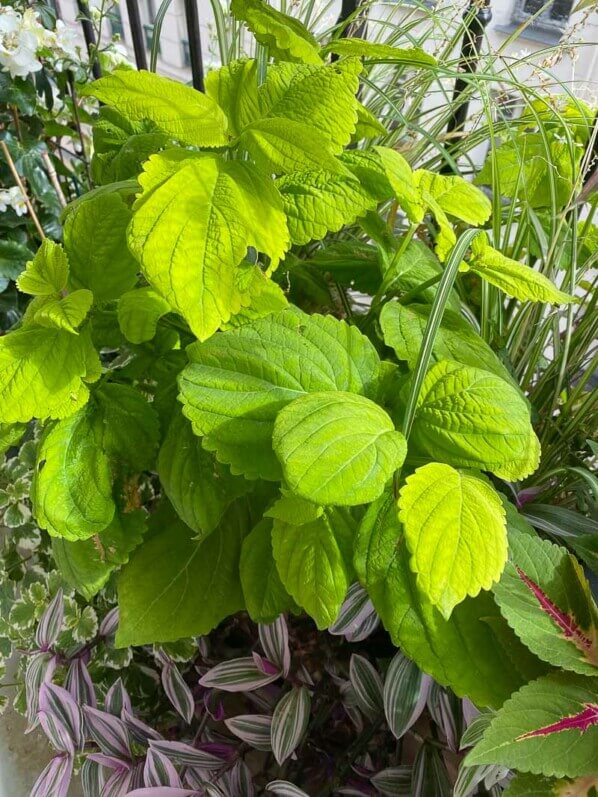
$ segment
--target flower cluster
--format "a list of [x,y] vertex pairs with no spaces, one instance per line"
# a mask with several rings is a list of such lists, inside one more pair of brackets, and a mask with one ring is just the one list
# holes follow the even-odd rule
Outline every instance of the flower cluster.
[[4,71],[8,71],[12,78],[19,77],[23,78],[42,69],[41,57],[48,57],[59,71],[63,69],[66,62],[80,60],[79,49],[76,43],[75,34],[61,20],[57,20],[55,30],[48,30],[41,24],[37,12],[28,8],[22,13],[12,6],[0,10],[0,64]]
[[5,212],[10,207],[12,207],[18,217],[27,213],[27,207],[24,194],[19,186],[14,186],[7,189],[0,190],[0,212]]

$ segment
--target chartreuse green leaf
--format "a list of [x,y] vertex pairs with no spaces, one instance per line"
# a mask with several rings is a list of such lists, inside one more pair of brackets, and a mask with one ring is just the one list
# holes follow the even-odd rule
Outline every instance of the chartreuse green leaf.
[[485,223],[490,218],[492,207],[490,200],[483,192],[471,183],[460,176],[452,175],[448,176],[419,169],[414,174],[414,181],[425,199],[431,197],[438,206],[447,214],[463,221],[473,226],[478,226]]
[[[383,166],[382,161],[375,148],[365,150],[361,149],[348,149],[337,157],[341,162],[357,179],[363,189],[378,201],[383,201],[391,198],[396,194]],[[350,245],[354,244],[353,240]]]
[[511,480],[523,479],[537,468],[540,453],[539,444],[531,426],[529,408],[523,396],[510,384],[490,372],[444,359],[432,366],[425,377],[418,400],[416,414],[410,439],[417,447],[429,456],[456,466],[477,468],[490,471],[503,478]]
[[146,517],[143,511],[140,510],[124,514],[116,514],[109,526],[91,539],[76,541],[69,541],[63,538],[52,538],[52,554],[64,580],[88,600],[94,597],[107,582],[115,568],[127,562],[132,551],[140,545],[144,535]]
[[358,77],[362,68],[358,59],[346,59],[330,64],[316,66],[285,63],[269,67],[265,83],[259,89],[258,94],[261,112],[264,117],[276,117],[309,124],[323,133],[328,140],[332,152],[337,155],[349,142],[356,126],[358,102],[356,96],[359,84]]
[[267,623],[273,622],[281,613],[294,610],[297,606],[282,584],[273,556],[272,543],[272,520],[264,517],[243,541],[240,562],[240,575],[247,611],[254,622]]
[[201,441],[193,432],[190,423],[178,410],[172,419],[160,451],[158,461],[158,474],[163,488],[176,511],[189,527],[195,531],[198,539],[202,539],[216,528],[228,506],[238,497],[250,490],[250,483],[241,478],[232,476],[227,468],[216,461],[213,454],[203,449]]
[[278,284],[268,277],[257,267],[253,267],[254,271],[254,276],[248,287],[248,292],[250,296],[250,303],[242,308],[230,318],[228,322],[224,322],[221,326],[223,330],[235,328],[282,310],[288,306],[288,302],[284,292]]
[[296,525],[274,520],[272,532],[272,543],[274,558],[283,585],[293,598],[312,618],[320,630],[326,628],[335,621],[350,584],[352,571],[351,558],[354,531],[346,515],[337,509],[328,509],[315,521],[302,525]]
[[140,392],[128,385],[104,382],[94,391],[94,420],[98,427],[102,447],[118,468],[138,472],[151,469],[155,461],[159,439],[159,423],[157,413]]
[[64,225],[64,241],[70,264],[69,285],[71,289],[85,288],[91,290],[96,302],[106,302],[117,298],[124,292],[132,288],[136,284],[138,267],[127,247],[126,232],[131,219],[131,211],[118,192],[91,194],[69,208]]
[[129,244],[139,261],[148,280],[173,308],[183,315],[198,338],[204,340],[243,306],[250,303],[250,298],[238,284],[238,268],[250,245],[268,255],[274,269],[289,245],[287,227],[280,197],[271,181],[261,176],[250,164],[240,161],[227,161],[216,155],[185,153],[175,150],[151,157],[140,180],[144,191],[135,204],[133,218],[129,232]]
[[[510,373],[490,347],[463,317],[453,310],[446,309],[432,349],[431,362],[450,359],[463,364],[488,371],[510,383],[516,384]],[[431,309],[429,304],[416,304],[402,305],[397,302],[386,302],[380,314],[380,323],[385,343],[393,348],[399,360],[405,360],[411,370],[415,369]]]
[[320,170],[295,173],[281,177],[276,182],[276,186],[281,195],[291,240],[295,244],[303,244],[324,238],[327,232],[337,232],[344,226],[353,222],[368,211],[376,207],[377,199],[364,189],[358,180],[353,175]]
[[112,477],[109,460],[101,445],[101,433],[94,421],[92,410],[87,407],[47,428],[42,437],[38,453],[38,463],[33,492],[34,513],[39,526],[47,530],[50,535],[73,541],[86,539],[104,530],[111,522],[115,512],[115,505],[112,495]]
[[118,323],[124,337],[135,345],[150,340],[155,336],[158,322],[162,316],[170,312],[170,305],[163,297],[151,288],[143,287],[126,292],[119,298],[117,311]]
[[374,137],[387,135],[388,131],[386,129],[369,109],[360,102],[357,103],[357,121],[355,130],[352,136],[352,142],[356,142],[365,139],[376,138]]
[[33,320],[42,326],[63,329],[74,334],[78,334],[77,329],[85,319],[93,303],[93,293],[86,289],[78,289],[62,298],[48,298],[38,310],[34,312]]
[[290,402],[308,392],[340,390],[372,397],[376,395],[380,366],[378,355],[369,340],[356,329],[331,317],[309,316],[290,306],[284,311],[220,334],[203,343],[194,344],[187,349],[191,362],[179,376],[180,397],[184,413],[192,422],[195,435],[204,436],[203,446],[216,452],[218,460],[230,465],[233,473],[242,473],[249,478],[259,477],[275,481],[281,479],[281,468],[272,448],[272,434],[277,413]]
[[488,481],[475,472],[459,471],[440,463],[430,463],[418,469],[408,477],[399,494],[399,518],[404,528],[405,540],[411,554],[410,564],[417,577],[417,585],[447,620],[455,607],[468,596],[474,597],[483,589],[489,589],[501,576],[507,557],[507,539],[505,513],[500,498]]
[[10,424],[0,423],[0,457],[10,448],[18,444],[27,430],[26,424],[18,423]]
[[470,751],[465,760],[466,765],[485,764],[496,764],[526,772],[558,777],[576,777],[596,774],[596,752],[598,748],[598,679],[562,671],[551,673],[526,685],[507,700],[492,721],[480,742]]
[[80,89],[80,94],[93,96],[106,104],[115,108],[128,119],[134,122],[148,120],[154,123],[157,128],[183,143],[200,147],[217,147],[227,144],[227,120],[223,112],[212,98],[176,81],[149,72],[120,69]]
[[379,61],[390,62],[394,64],[402,64],[415,67],[433,67],[437,65],[436,59],[419,48],[401,48],[382,43],[368,41],[363,38],[336,38],[321,48],[324,54],[333,53],[345,57],[359,57]]
[[90,393],[83,381],[93,381],[100,376],[100,365],[98,356],[91,344],[87,329],[77,337],[62,329],[29,326],[14,331],[0,337],[0,416],[4,422],[27,422],[34,418],[63,418],[75,412],[87,402]]
[[246,500],[240,499],[231,505],[223,517],[217,531],[201,542],[193,539],[193,532],[181,521],[173,520],[140,547],[121,571],[118,584],[118,597],[120,620],[116,640],[118,646],[141,645],[156,642],[165,642],[209,633],[222,619],[244,608],[244,603],[239,576],[239,560],[242,541],[251,527],[251,521]]
[[220,68],[211,70],[206,76],[205,81],[206,94],[214,100],[224,112],[228,120],[228,128],[231,135],[238,136],[246,126],[260,117],[260,112],[258,98],[257,63],[254,59],[242,59],[233,61],[227,65]]
[[324,511],[324,507],[307,500],[298,496],[287,493],[279,498],[273,505],[268,508],[264,514],[267,517],[279,520],[292,525],[303,525],[316,520],[321,517]]
[[372,401],[360,395],[339,391],[310,393],[294,400],[279,412],[274,425],[273,448],[281,464],[284,478],[292,492],[315,503],[329,505],[356,505],[370,502],[382,493],[387,482],[404,461],[407,450],[405,438],[396,430],[392,421],[385,411]]
[[387,147],[374,147],[394,192],[396,198],[411,222],[418,223],[422,221],[425,211],[425,206],[413,172],[405,158],[397,151]]
[[474,239],[471,249],[472,257],[467,263],[468,268],[509,295],[523,301],[535,301],[553,304],[567,304],[575,301],[575,297],[558,290],[554,284],[544,275],[530,267],[525,265],[506,256],[489,245],[486,233],[482,232]]
[[542,659],[556,666],[582,674],[598,676],[598,610],[592,596],[589,585],[578,562],[566,549],[534,536],[511,531],[509,540],[510,559],[499,582],[493,590],[503,616],[525,645]]
[[342,166],[330,151],[327,136],[308,123],[276,117],[258,120],[248,125],[241,134],[239,139],[241,147],[248,152],[260,170],[267,173],[280,174],[304,170],[325,169],[331,172],[343,172]]
[[269,54],[280,60],[293,61],[307,63],[321,63],[318,42],[300,20],[285,14],[272,7],[264,0],[232,0],[230,7],[231,13],[239,20],[244,22],[252,33],[257,41],[267,47]]
[[69,261],[62,246],[47,238],[46,237],[37,251],[33,259],[27,262],[26,268],[17,279],[17,286],[22,292],[37,296],[50,296],[64,290],[66,286],[69,272]]
[[504,793],[505,797],[594,797],[595,791],[598,787],[598,775],[591,775],[581,778],[577,778],[573,781],[568,779],[555,779],[527,773],[519,773],[510,782],[507,789]]
[[354,562],[359,580],[363,584],[394,643],[425,672],[433,676],[440,684],[449,686],[459,696],[466,695],[475,703],[482,706],[499,706],[516,689],[526,681],[542,672],[542,664],[530,654],[508,627],[489,593],[483,591],[475,598],[467,598],[455,608],[449,619],[445,619],[437,608],[419,590],[409,564],[410,555],[398,520],[392,495],[386,495],[371,505],[360,526],[356,542]]

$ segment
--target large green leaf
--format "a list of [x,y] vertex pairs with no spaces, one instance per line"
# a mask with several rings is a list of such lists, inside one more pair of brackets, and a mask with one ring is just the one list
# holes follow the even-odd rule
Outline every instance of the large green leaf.
[[475,598],[467,598],[456,607],[448,621],[417,588],[415,577],[409,566],[409,552],[397,517],[393,498],[389,495],[372,504],[362,521],[357,538],[354,562],[359,579],[367,591],[393,642],[423,670],[431,675],[441,684],[449,686],[459,696],[467,695],[477,705],[498,706],[525,681],[542,671],[542,666],[517,639],[501,616],[490,594],[484,591]]
[[342,511],[333,509],[325,512],[314,521],[303,525],[295,525],[274,520],[272,534],[272,542],[274,557],[282,583],[296,602],[312,617],[319,629],[327,628],[335,621],[350,584],[352,568],[350,559],[352,547],[353,530]]
[[80,89],[82,94],[94,96],[102,102],[115,108],[131,121],[151,120],[157,128],[184,143],[201,147],[215,147],[227,144],[227,120],[222,110],[210,97],[178,82],[149,72],[120,69]]
[[309,124],[322,132],[328,140],[333,153],[340,153],[349,142],[357,121],[357,104],[356,95],[359,83],[358,78],[362,66],[357,59],[347,59],[335,63],[317,66],[284,63],[268,68],[266,80],[259,90],[259,101],[262,114],[268,117],[280,117]]
[[370,341],[356,329],[331,317],[307,316],[297,309],[290,307],[284,311],[220,334],[205,342],[187,348],[191,364],[184,369],[179,379],[180,399],[197,435],[204,436],[204,447],[215,452],[220,461],[231,465],[232,472],[272,480],[281,479],[281,468],[272,448],[272,433],[276,416],[283,407],[305,393],[338,390],[374,397],[377,391],[380,365],[379,359]]
[[431,463],[418,469],[408,477],[399,494],[399,518],[404,528],[406,544],[411,552],[410,566],[416,574],[418,587],[448,620],[455,606],[469,596],[473,597],[499,579],[507,559],[507,541],[505,513],[499,496],[486,480],[474,472],[459,472],[448,465]]
[[540,658],[556,666],[582,674],[598,675],[598,612],[582,569],[575,559],[566,549],[531,535],[511,532],[509,541],[510,559],[500,580],[493,590],[503,615],[520,639]]
[[337,232],[344,226],[351,223],[376,206],[377,200],[361,186],[359,180],[350,174],[335,173],[321,170],[298,172],[278,178],[276,185],[282,197],[282,201],[292,242],[296,244],[303,244],[324,238],[327,232]]
[[259,43],[265,45],[272,56],[281,60],[294,61],[308,63],[321,63],[317,41],[300,20],[285,14],[272,7],[264,0],[231,0],[230,9],[232,14],[239,20],[244,22]]
[[89,601],[104,587],[114,569],[127,562],[130,554],[141,543],[145,529],[145,513],[141,510],[121,515],[116,514],[109,526],[92,539],[76,541],[69,541],[63,538],[52,538],[52,554],[65,581]]
[[109,460],[101,445],[101,433],[94,421],[92,408],[86,407],[77,413],[48,427],[42,438],[38,452],[38,462],[33,491],[34,513],[39,526],[47,530],[50,535],[73,541],[86,539],[104,530],[112,520],[115,512],[115,505],[112,495],[112,477]]
[[425,377],[419,397],[411,438],[414,444],[429,456],[456,466],[471,467],[489,471],[509,480],[523,479],[537,468],[539,457],[539,443],[531,426],[529,408],[524,398],[517,389],[494,374],[449,360],[443,360],[433,365]]
[[504,793],[505,797],[594,797],[598,786],[598,775],[592,775],[577,779],[573,781],[566,779],[555,779],[528,773],[519,773],[509,784],[507,789]]
[[245,539],[242,548],[240,562],[240,577],[248,613],[254,622],[269,623],[275,620],[281,613],[295,609],[296,605],[282,584],[273,556],[272,543],[272,520],[264,517]]
[[415,67],[433,67],[437,65],[436,59],[419,48],[401,48],[378,42],[373,42],[360,38],[348,38],[336,38],[322,48],[323,53],[333,53],[345,57],[362,57],[368,59]]
[[496,286],[509,295],[513,296],[522,301],[536,301],[554,304],[567,304],[575,301],[574,297],[559,290],[544,274],[506,256],[489,245],[486,233],[482,233],[472,242],[472,259],[467,262],[468,268],[478,274],[488,282]]
[[554,672],[525,686],[508,700],[491,722],[482,739],[466,757],[466,764],[497,764],[525,772],[560,777],[573,777],[596,774],[596,755],[598,748],[598,679],[568,672]]
[[215,529],[229,505],[238,497],[250,490],[250,483],[241,478],[232,476],[228,468],[215,461],[214,455],[202,448],[201,441],[193,432],[190,423],[178,410],[172,419],[166,436],[160,450],[158,461],[158,472],[163,489],[179,515],[191,529],[195,531],[200,539],[206,536]]
[[244,604],[239,575],[239,560],[242,540],[251,527],[247,502],[240,499],[229,507],[216,532],[202,542],[194,541],[191,530],[181,521],[174,519],[141,546],[120,573],[118,588],[120,620],[116,641],[119,646],[137,645],[171,641],[183,638],[207,634],[225,617],[242,609]]
[[278,414],[274,425],[273,446],[282,467],[284,479],[294,493],[319,504],[338,505],[356,505],[371,502],[382,493],[387,482],[404,461],[407,450],[405,437],[395,430],[393,422],[384,410],[372,401],[360,395],[338,391],[311,393],[295,399]]
[[65,252],[61,245],[45,238],[32,260],[28,261],[25,270],[17,280],[17,285],[20,291],[37,296],[45,296],[60,293],[66,287],[69,270],[69,263]]
[[210,70],[205,79],[206,94],[212,98],[226,114],[230,133],[234,136],[238,136],[247,125],[259,118],[260,114],[258,98],[257,63],[254,59],[242,59],[233,61],[227,65],[220,68]]
[[33,418],[63,418],[75,412],[87,402],[90,393],[83,380],[92,381],[99,377],[100,365],[97,354],[91,345],[88,330],[75,336],[64,330],[32,326],[14,331],[0,337],[0,416],[3,422],[27,422]]
[[151,157],[140,180],[144,191],[136,202],[129,234],[129,244],[137,257],[149,282],[185,318],[198,338],[206,339],[251,299],[240,284],[238,267],[250,246],[268,255],[274,269],[289,245],[287,227],[280,197],[271,181],[261,176],[250,164],[240,161],[227,161],[216,155],[185,153],[175,150]]
[[320,131],[307,123],[276,117],[256,120],[245,128],[240,137],[240,144],[249,153],[260,170],[270,174],[279,174],[295,172],[303,170],[323,169],[333,172],[343,172],[342,166],[330,151],[327,137]]
[[[451,310],[446,309],[443,315],[442,321],[434,342],[431,358],[431,362],[450,359],[463,364],[488,371],[515,385],[516,383],[510,373],[490,347],[463,317]],[[411,370],[415,369],[431,309],[430,305],[416,304],[402,305],[397,302],[388,302],[383,306],[380,316],[380,324],[386,344],[394,349],[398,359],[406,361]]]
[[70,265],[69,284],[71,288],[86,288],[92,291],[96,302],[105,302],[115,299],[135,285],[137,278],[137,265],[127,246],[127,228],[131,220],[131,211],[117,192],[95,194],[72,206],[66,218],[64,226],[64,239]]
[[104,450],[113,461],[115,468],[139,472],[152,469],[155,461],[159,439],[159,423],[157,413],[140,392],[131,386],[107,382],[103,382],[94,393],[94,422],[98,425],[99,439]]

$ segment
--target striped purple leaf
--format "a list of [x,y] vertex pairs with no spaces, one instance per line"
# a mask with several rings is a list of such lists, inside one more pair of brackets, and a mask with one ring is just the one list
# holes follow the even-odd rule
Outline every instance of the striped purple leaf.
[[97,703],[94,685],[85,662],[81,656],[72,660],[68,669],[65,681],[65,687],[78,705],[89,705],[96,709]]
[[[49,738],[57,749],[71,752],[82,749],[84,742],[84,737],[82,731],[82,722],[81,709],[67,690],[52,683],[44,683],[40,690],[39,706],[40,710],[40,722]],[[58,730],[59,744],[50,736]],[[66,732],[69,741],[66,742],[62,731]]]
[[101,793],[101,797],[124,797],[129,794],[132,786],[133,773],[131,769],[123,770],[115,771],[108,777]]
[[222,758],[203,750],[199,750],[185,743],[159,740],[150,740],[150,748],[162,754],[174,762],[185,766],[189,766],[211,771],[221,769],[224,762]]
[[255,792],[251,772],[248,767],[244,762],[239,760],[233,766],[229,772],[223,777],[225,793],[237,797],[254,797]]
[[225,720],[225,724],[230,732],[254,748],[263,751],[271,751],[271,731],[272,717],[265,715],[239,715]]
[[161,677],[162,685],[169,700],[179,715],[184,719],[187,724],[190,724],[193,718],[195,710],[195,702],[190,688],[174,663],[167,658],[162,668]]
[[461,735],[461,701],[457,698],[448,694],[444,689],[434,682],[431,687],[427,702],[428,709],[432,718],[436,724],[442,731],[446,738],[448,747],[451,751],[456,752],[459,746],[459,739]]
[[104,701],[104,710],[110,714],[118,717],[122,716],[123,710],[132,715],[132,709],[130,697],[120,677],[112,684],[106,695]]
[[266,785],[266,791],[279,797],[310,797],[306,793],[290,782],[282,780],[273,780]]
[[43,683],[51,681],[57,666],[57,661],[55,656],[48,652],[41,652],[32,656],[28,663],[25,675],[25,683],[26,701],[28,725],[27,732],[33,729],[38,723],[39,700],[40,690]]
[[259,667],[253,657],[246,657],[234,659],[217,665],[208,671],[199,681],[201,686],[232,692],[251,691],[271,683],[280,677],[280,671],[269,673],[264,671],[264,663]]
[[258,629],[259,637],[266,659],[275,664],[285,677],[288,675],[291,661],[290,656],[288,629],[284,615],[280,615],[274,622],[267,624],[259,624]]
[[127,760],[131,760],[131,755],[128,731],[123,721],[106,712],[84,705],[83,710],[88,731],[103,753]]
[[63,593],[60,588],[41,616],[36,632],[35,638],[38,648],[42,651],[48,651],[50,647],[54,644],[60,633],[62,627],[64,616],[64,604]]
[[155,786],[183,787],[176,769],[170,760],[164,755],[158,751],[150,748],[147,753],[144,765],[144,783],[146,787]]
[[133,791],[127,793],[127,797],[203,797],[202,792],[183,788],[159,786],[157,787],[148,787],[136,789]]
[[131,768],[131,762],[123,759],[101,753],[89,753],[86,759],[91,761],[107,769],[115,771],[129,771]]
[[333,635],[345,636],[346,641],[357,642],[366,638],[378,627],[380,620],[366,591],[359,583],[353,583],[349,589],[336,620],[328,630]]
[[281,764],[292,754],[300,742],[307,728],[311,705],[311,695],[306,687],[293,688],[293,689],[285,694],[277,704],[272,717],[271,734],[271,743],[273,752],[277,762]]
[[350,679],[355,695],[359,707],[368,718],[373,719],[381,713],[383,708],[383,685],[382,678],[372,664],[365,658],[357,654],[352,654],[350,662]]
[[72,775],[73,767],[73,757],[64,753],[53,758],[45,768],[35,783],[30,793],[30,797],[67,797]]
[[130,735],[134,740],[143,745],[147,745],[150,739],[159,740],[162,738],[161,734],[155,730],[126,710],[123,710],[121,717]]
[[104,781],[104,774],[101,765],[94,761],[88,756],[83,763],[80,772],[80,777],[84,795],[86,797],[100,797]]
[[106,637],[114,636],[118,627],[119,619],[119,610],[117,606],[108,612],[108,613],[104,618],[99,627],[99,636]]

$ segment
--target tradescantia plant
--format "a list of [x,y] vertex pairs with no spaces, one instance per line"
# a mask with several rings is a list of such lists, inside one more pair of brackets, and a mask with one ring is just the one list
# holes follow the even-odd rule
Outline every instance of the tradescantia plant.
[[[5,447],[15,444],[32,421],[39,432],[32,497],[34,520],[52,539],[53,556],[67,585],[89,600],[119,571],[117,647],[145,646],[205,635],[240,610],[263,627],[304,611],[319,629],[334,628],[355,580],[401,653],[389,670],[407,678],[410,663],[487,712],[463,744],[472,745],[460,777],[480,783],[491,766],[518,770],[551,779],[591,778],[598,744],[597,611],[581,566],[567,550],[539,538],[503,493],[535,472],[542,456],[528,401],[509,369],[461,310],[457,281],[475,279],[523,303],[571,305],[575,300],[540,272],[494,247],[485,229],[491,225],[492,204],[483,191],[460,177],[412,167],[396,148],[371,144],[385,130],[358,99],[363,61],[384,61],[433,72],[437,62],[417,48],[403,49],[352,39],[320,45],[302,25],[257,0],[233,0],[232,11],[255,34],[261,58],[235,61],[208,74],[205,94],[148,72],[119,70],[81,89],[103,103],[94,127],[93,175],[98,186],[65,208],[63,245],[46,240],[18,279],[18,289],[32,297],[20,326],[0,339],[0,429]],[[262,720],[227,727],[256,746],[275,722],[281,733],[267,742],[279,764],[295,750],[305,731],[314,682],[300,669]],[[267,686],[290,675],[286,661],[261,638],[262,655],[241,657],[202,674],[201,686],[228,691]],[[379,675],[365,658],[352,662],[352,683],[364,714],[380,712]],[[85,741],[70,719],[70,742],[55,738],[63,760]],[[370,297],[365,312],[353,313],[342,283]],[[71,705],[66,696],[48,686],[40,700]],[[105,737],[93,717],[87,729],[104,754]],[[339,298],[337,307],[316,300],[323,286]],[[408,233],[394,237],[397,214],[408,224]],[[391,720],[402,729],[413,713],[401,718],[395,705]],[[192,718],[193,704],[179,697],[180,713]],[[353,231],[356,241],[334,239],[339,232]],[[159,498],[144,497],[149,482]]]

